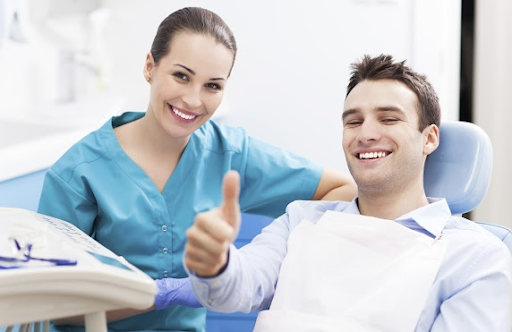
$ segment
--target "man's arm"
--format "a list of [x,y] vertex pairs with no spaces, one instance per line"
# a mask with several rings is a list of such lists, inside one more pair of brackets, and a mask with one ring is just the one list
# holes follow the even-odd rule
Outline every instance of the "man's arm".
[[319,184],[313,197],[313,200],[321,200],[344,201],[351,201],[357,194],[357,187],[354,181],[350,175],[338,172],[331,169],[325,168],[320,179]]
[[431,332],[460,331],[489,332],[487,331],[506,332],[512,332],[512,259],[508,250],[504,246],[499,248],[488,248],[487,252],[482,252],[477,264],[468,268],[473,269],[469,280],[464,281],[464,286],[455,294],[442,303],[438,314],[432,326]]
[[266,308],[270,305],[279,273],[279,269],[286,252],[286,246],[289,228],[286,224],[286,216],[281,217],[267,227],[249,244],[238,251],[232,243],[238,232],[240,221],[240,209],[238,205],[239,179],[237,172],[228,172],[225,178],[223,186],[224,201],[218,209],[198,214],[193,225],[187,232],[188,241],[185,247],[184,265],[189,273],[191,282],[198,299],[208,309],[221,312],[233,312],[237,311],[246,312]]

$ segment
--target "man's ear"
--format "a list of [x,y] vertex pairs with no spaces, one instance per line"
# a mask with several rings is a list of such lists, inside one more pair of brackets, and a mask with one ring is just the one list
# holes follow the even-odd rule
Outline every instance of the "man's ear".
[[149,52],[146,57],[146,59],[143,70],[143,74],[146,80],[146,81],[150,82],[151,81],[152,71],[155,66],[154,59],[151,52]]
[[439,145],[439,140],[440,136],[439,129],[436,124],[432,124],[428,126],[423,130],[423,134],[425,138],[425,142],[423,150],[424,154],[427,156],[429,155],[436,150]]

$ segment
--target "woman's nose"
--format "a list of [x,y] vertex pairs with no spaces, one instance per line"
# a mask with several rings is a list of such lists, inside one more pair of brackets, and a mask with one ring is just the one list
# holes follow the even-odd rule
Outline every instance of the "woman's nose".
[[189,86],[184,92],[182,96],[182,99],[189,109],[194,109],[200,106],[201,104],[201,87]]

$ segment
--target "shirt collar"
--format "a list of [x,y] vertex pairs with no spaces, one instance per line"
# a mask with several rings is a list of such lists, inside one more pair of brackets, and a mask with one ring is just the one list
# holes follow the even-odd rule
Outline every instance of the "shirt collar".
[[445,227],[452,214],[445,198],[427,198],[430,203],[426,206],[422,207],[405,214],[397,219],[397,221],[406,221],[413,220],[421,227],[436,237],[439,236]]
[[343,212],[349,213],[352,214],[360,215],[360,212],[358,208],[358,198],[356,197],[349,203],[351,204],[347,205]]
[[[440,235],[451,215],[451,211],[445,198],[427,198],[429,203],[428,205],[409,212],[398,218],[394,221],[405,222],[413,221],[431,234],[436,237]],[[358,202],[356,196],[344,210],[344,212],[361,215],[358,207]]]

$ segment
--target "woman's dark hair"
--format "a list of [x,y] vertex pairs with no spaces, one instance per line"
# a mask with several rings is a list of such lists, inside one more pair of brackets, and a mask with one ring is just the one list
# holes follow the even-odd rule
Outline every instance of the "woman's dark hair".
[[438,97],[433,87],[427,80],[426,76],[415,72],[409,67],[405,65],[405,61],[395,61],[392,56],[382,54],[373,58],[366,54],[359,62],[352,63],[351,67],[352,71],[349,83],[347,87],[347,96],[357,84],[365,80],[378,80],[385,79],[396,80],[406,85],[417,95],[419,103],[419,118],[418,129],[421,131],[431,124],[435,124],[439,127],[441,119],[440,107]]
[[172,46],[173,39],[179,32],[189,32],[213,37],[216,41],[224,46],[233,53],[233,59],[232,68],[236,57],[237,49],[235,38],[231,30],[223,20],[216,14],[206,9],[195,7],[186,7],[172,13],[161,22],[159,26],[151,47],[151,53],[157,66],[159,61],[169,53]]

